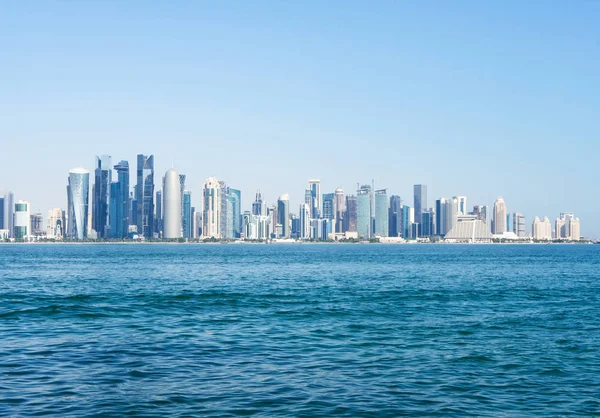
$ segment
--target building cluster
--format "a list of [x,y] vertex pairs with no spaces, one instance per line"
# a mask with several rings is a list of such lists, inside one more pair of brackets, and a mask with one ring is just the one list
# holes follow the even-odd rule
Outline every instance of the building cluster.
[[444,240],[450,242],[490,242],[494,240],[534,240],[539,241],[562,240],[580,241],[580,221],[571,213],[561,213],[552,226],[548,217],[535,217],[528,232],[525,216],[520,212],[509,213],[503,198],[496,199],[491,213],[488,206],[476,205],[469,210],[466,196],[436,199],[433,206],[428,205],[426,185],[415,185],[411,207],[397,195],[388,195],[387,189],[376,189],[374,183],[357,185],[356,193],[347,195],[339,187],[332,193],[322,193],[320,179],[310,179],[297,212],[292,211],[289,194],[282,194],[274,204],[268,204],[259,190],[256,194],[250,210],[242,211],[242,192],[213,177],[207,178],[202,189],[199,210],[192,206],[192,193],[186,187],[186,176],[171,168],[163,175],[160,188],[155,187],[154,157],[139,154],[137,158],[135,186],[130,187],[130,169],[128,161],[120,161],[113,166],[111,156],[97,156],[94,171],[76,168],[69,171],[66,189],[67,209],[55,208],[49,210],[44,227],[44,216],[40,213],[32,213],[29,202],[15,199],[11,191],[0,198],[0,240],[69,239],[73,240],[172,239],[262,240],[277,239],[318,240],[358,240],[377,239],[382,241],[407,240]]

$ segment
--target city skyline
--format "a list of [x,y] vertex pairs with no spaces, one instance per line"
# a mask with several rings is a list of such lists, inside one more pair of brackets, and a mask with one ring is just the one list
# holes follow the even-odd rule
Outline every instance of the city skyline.
[[[375,187],[374,178],[370,184],[356,184],[357,189],[346,194],[340,186],[330,193],[321,189],[321,179],[311,178],[304,192],[304,203],[299,206],[297,213],[290,209],[290,197],[288,193],[279,196],[275,203],[269,203],[258,189],[254,202],[243,204],[241,190],[232,188],[224,181],[211,176],[204,182],[199,214],[202,225],[196,225],[196,210],[192,200],[192,192],[186,188],[186,175],[177,173],[173,168],[167,170],[160,189],[155,186],[154,155],[137,154],[136,183],[130,188],[129,162],[123,159],[113,167],[111,155],[95,156],[94,182],[90,182],[90,171],[80,167],[70,170],[67,187],[67,207],[62,216],[56,216],[57,207],[49,209],[46,228],[43,215],[31,211],[31,203],[24,201],[32,222],[26,230],[8,229],[8,234],[17,238],[44,233],[50,237],[54,237],[56,227],[68,237],[77,239],[92,238],[110,239],[131,237],[132,233],[144,238],[194,238],[198,237],[224,239],[249,238],[300,238],[323,239],[391,237],[399,236],[408,239],[439,236],[458,241],[468,238],[476,242],[489,240],[492,236],[504,239],[547,239],[548,215],[532,215],[531,228],[526,228],[527,216],[520,212],[510,212],[503,198],[498,196],[491,209],[487,204],[468,206],[467,196],[439,197],[430,202],[427,196],[427,185],[417,183],[413,187],[413,207],[406,203],[411,200]],[[582,237],[580,220],[571,212],[560,212],[560,216],[556,218],[554,239],[578,239]],[[4,228],[8,228],[8,202],[15,199],[13,193],[2,197],[0,215]],[[254,223],[253,232],[249,229],[248,222]]]
[[[4,42],[0,109],[4,119],[0,128],[3,162],[0,166],[0,193],[10,189],[31,202],[32,210],[66,206],[62,197],[64,170],[77,166],[94,169],[90,155],[112,154],[113,163],[124,158],[134,167],[137,152],[158,155],[154,170],[161,175],[173,165],[188,176],[187,188],[198,194],[208,176],[222,177],[249,196],[259,189],[270,202],[287,192],[294,212],[302,201],[307,176],[322,178],[321,190],[354,189],[354,183],[374,181],[399,196],[411,196],[414,184],[426,184],[428,197],[468,196],[469,201],[490,205],[499,195],[529,218],[571,211],[581,216],[584,236],[600,237],[600,220],[593,209],[598,206],[592,169],[598,150],[598,61],[600,30],[596,22],[600,4],[593,2],[547,6],[541,2],[490,4],[438,4],[434,9],[425,5],[384,3],[375,8],[351,1],[342,8],[324,4],[236,4],[235,12],[226,5],[143,5],[134,1],[126,4],[78,3],[37,4],[10,3],[0,33]],[[573,157],[558,159],[556,151],[568,147]]]

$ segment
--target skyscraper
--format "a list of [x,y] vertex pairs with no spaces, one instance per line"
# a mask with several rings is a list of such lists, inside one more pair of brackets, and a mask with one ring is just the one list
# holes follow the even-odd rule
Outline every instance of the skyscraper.
[[446,213],[447,209],[447,204],[448,200],[445,198],[440,198],[436,200],[436,208],[435,212],[436,222],[436,235],[443,237],[449,230],[446,221],[447,217]]
[[176,239],[181,237],[182,228],[181,225],[181,191],[179,177],[178,173],[173,169],[168,169],[164,177],[163,194],[163,237],[167,239]]
[[0,229],[6,229],[5,220],[5,215],[6,211],[5,204],[5,199],[4,197],[0,197]]
[[401,208],[402,204],[400,196],[396,195],[390,195],[389,222],[389,237],[399,237],[401,232],[401,227],[402,215]]
[[525,224],[525,216],[521,213],[517,212],[513,213],[513,231],[518,237],[522,238],[526,238],[527,234]]
[[446,206],[445,213],[445,226],[446,230],[444,234],[445,235],[455,226],[457,222],[458,212],[458,198],[454,197],[446,201],[445,206]]
[[15,210],[14,194],[9,191],[5,196],[5,205],[6,209],[5,214],[5,227],[9,232],[9,237],[14,237],[14,208]]
[[111,193],[110,197],[111,205],[111,209],[109,213],[111,228],[111,237],[116,238],[124,238],[128,236],[129,216],[129,166],[127,161],[123,160],[113,167],[117,172],[117,182],[111,183]]
[[[157,233],[159,237],[162,237],[163,229],[163,193],[161,189],[155,193],[155,216],[154,223],[155,225],[154,229],[155,233]],[[162,186],[164,190],[164,176]]]
[[312,202],[311,216],[314,220],[321,216],[320,212],[321,204],[321,184],[319,179],[309,179],[309,189],[311,192]]
[[89,172],[81,167],[70,170],[69,175],[67,188],[68,206],[68,216],[67,237],[80,240],[88,237],[89,193]]
[[376,191],[375,192],[375,227],[374,236],[387,237],[389,233],[389,201],[386,189],[381,189]]
[[546,216],[542,222],[539,217],[535,217],[532,226],[532,235],[534,240],[543,240],[547,241],[552,239],[552,226],[550,220]]
[[427,186],[425,185],[419,184],[414,186],[414,202],[415,222],[419,224],[422,222],[421,215],[423,211],[427,209]]
[[213,177],[206,179],[203,188],[203,236],[207,238],[221,238],[221,229],[220,225],[221,221],[221,211],[222,207],[221,198],[221,185],[217,179]]
[[343,216],[343,232],[357,232],[358,215],[358,211],[357,196],[353,195],[347,195],[346,198],[346,209]]
[[467,215],[468,211],[467,206],[467,197],[465,196],[457,196],[453,197],[457,200],[457,210],[458,214],[463,215]]
[[507,230],[506,218],[507,216],[507,209],[506,204],[502,197],[500,197],[494,202],[493,225],[492,233],[497,235],[505,233]]
[[137,182],[135,190],[135,196],[137,207],[137,226],[138,234],[146,238],[153,238],[154,214],[154,159],[153,155],[147,156],[140,154],[137,157]]
[[410,215],[411,211],[411,207],[407,205],[403,205],[402,208],[401,236],[405,239],[410,239],[412,236],[411,232],[412,232]]
[[43,215],[40,213],[35,213],[30,215],[30,223],[29,234],[32,236],[36,236],[38,237],[43,235],[44,234]]
[[228,212],[231,207],[231,220],[232,238],[240,238],[242,230],[242,226],[241,223],[242,219],[241,208],[241,191],[237,189],[228,188],[227,192],[228,208]]
[[302,203],[299,208],[300,232],[300,238],[305,239],[310,239],[311,235],[311,222],[310,224],[311,217],[311,206],[305,203]]
[[424,211],[422,214],[422,223],[420,226],[420,232],[419,237],[429,237],[434,235],[434,215],[433,211]]
[[183,207],[183,237],[187,239],[192,238],[192,229],[193,223],[192,221],[191,192],[187,190],[184,190]]
[[371,212],[371,186],[367,185],[362,185],[357,191],[357,233],[360,238],[371,238],[371,229],[372,225]]
[[285,238],[289,238],[291,233],[290,229],[289,220],[289,194],[284,194],[279,197],[278,202],[277,211],[278,215],[278,219],[277,223],[281,225],[282,237]]
[[184,174],[179,174],[180,194],[181,201],[180,206],[181,228],[182,228],[181,235],[183,237],[185,237],[185,229],[184,208],[184,193],[185,189],[186,175]]
[[266,214],[266,205],[262,198],[262,195],[259,189],[256,194],[256,196],[255,200],[252,204],[252,214],[258,216],[265,216]]
[[112,168],[111,157],[107,155],[103,155],[100,157],[96,156],[96,166],[94,172],[94,180],[93,207],[94,209],[92,217],[93,229],[96,231],[98,238],[110,238],[110,220],[109,216],[110,208],[110,194],[112,179]]
[[20,200],[15,203],[14,214],[14,220],[13,235],[15,239],[26,239],[32,235],[31,227],[30,225],[31,223],[30,206],[28,202]]
[[327,193],[322,195],[323,200],[322,217],[328,219],[333,220],[335,217],[335,193]]
[[334,211],[335,215],[334,224],[334,231],[337,233],[343,233],[343,223],[344,213],[346,209],[344,194],[343,188],[337,187],[334,193]]

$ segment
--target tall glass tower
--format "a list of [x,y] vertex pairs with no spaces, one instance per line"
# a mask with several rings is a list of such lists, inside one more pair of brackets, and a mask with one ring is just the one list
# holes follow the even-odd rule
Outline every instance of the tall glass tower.
[[278,201],[278,205],[277,209],[278,217],[277,223],[281,225],[282,229],[282,233],[281,234],[282,238],[290,238],[289,215],[289,194],[284,194],[279,197]]
[[415,223],[422,224],[422,212],[427,209],[427,186],[425,185],[419,184],[414,186],[414,203]]
[[183,203],[183,238],[192,238],[192,231],[193,227],[191,210],[191,191],[184,190]]
[[92,218],[93,225],[92,228],[96,231],[98,238],[106,238],[110,237],[110,222],[109,218],[110,204],[110,193],[112,178],[111,156],[105,155],[99,156],[101,157],[96,156],[96,167],[94,173],[94,189],[93,204],[94,212]]
[[67,188],[68,212],[68,218],[67,237],[81,240],[87,237],[88,216],[89,204],[89,179],[90,175],[88,171],[82,168],[70,169]]
[[390,196],[389,219],[389,237],[396,237],[400,236],[401,230],[401,224],[402,216],[401,207],[402,205],[400,196],[396,195]]
[[387,237],[389,232],[389,201],[386,189],[383,189],[375,191],[375,216],[374,235],[382,237]]
[[137,182],[135,192],[135,196],[137,207],[137,229],[139,234],[148,239],[153,237],[154,215],[154,156],[145,156],[140,153],[137,157]]
[[110,196],[111,206],[109,214],[110,220],[112,238],[126,238],[128,234],[129,218],[129,166],[128,162],[123,160],[113,167],[117,172],[117,182],[111,183],[111,194]]
[[363,184],[357,192],[357,233],[360,238],[371,238],[371,228],[372,224],[371,215],[371,186]]
[[335,217],[335,194],[333,193],[326,193],[328,194],[323,194],[322,199],[323,197],[323,208],[322,217],[328,219],[333,220]]

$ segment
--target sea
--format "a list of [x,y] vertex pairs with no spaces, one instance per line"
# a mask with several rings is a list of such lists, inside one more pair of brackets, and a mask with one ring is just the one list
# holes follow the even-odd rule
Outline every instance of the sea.
[[118,417],[123,416],[277,417],[524,416],[600,415],[600,245],[508,245],[254,244],[60,244],[52,245],[4,244],[0,246],[0,416]]

